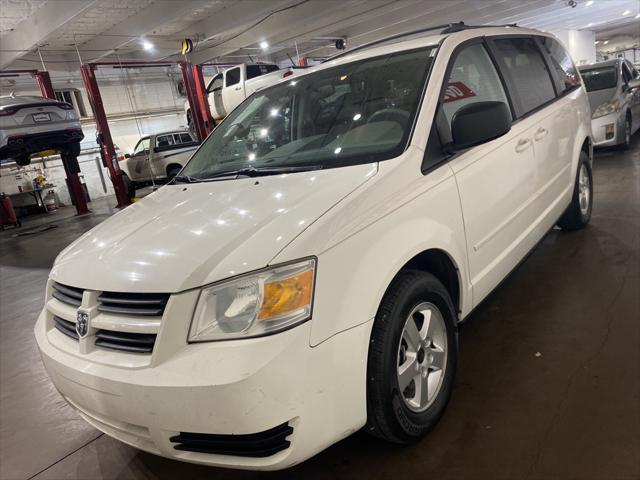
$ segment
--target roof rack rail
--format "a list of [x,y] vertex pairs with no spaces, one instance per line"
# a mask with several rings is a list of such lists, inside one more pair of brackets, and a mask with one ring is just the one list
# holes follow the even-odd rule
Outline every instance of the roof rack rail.
[[426,32],[436,30],[441,30],[439,34],[448,34],[470,29],[500,27],[517,27],[517,23],[494,25],[467,25],[462,21],[439,25],[438,25],[396,34],[390,36],[357,46],[349,50],[337,54],[323,61],[322,63],[341,57],[345,55],[383,43],[400,38]]
[[450,23],[428,27],[396,34],[390,36],[357,46],[349,50],[337,54],[325,60],[326,61],[334,60],[345,55],[383,43],[400,38],[426,32],[435,30],[450,29],[456,26],[460,27],[464,26],[464,22],[456,22],[454,23]]
[[515,23],[507,24],[490,25],[468,25],[463,22],[457,22],[446,28],[441,31],[441,34],[455,33],[461,31],[468,29],[488,28],[497,27],[515,27],[519,26]]

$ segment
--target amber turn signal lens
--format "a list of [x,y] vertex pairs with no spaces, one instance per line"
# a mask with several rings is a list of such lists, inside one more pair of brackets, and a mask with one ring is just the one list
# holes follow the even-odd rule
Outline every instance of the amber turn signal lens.
[[281,316],[310,305],[312,296],[314,275],[314,269],[309,269],[290,277],[269,282],[264,285],[264,299],[258,316],[258,320],[267,320]]

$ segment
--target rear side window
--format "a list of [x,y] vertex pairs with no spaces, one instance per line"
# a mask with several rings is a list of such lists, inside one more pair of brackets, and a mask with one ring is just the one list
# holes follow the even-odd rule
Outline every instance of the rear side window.
[[533,38],[507,38],[494,40],[498,56],[511,81],[519,106],[519,117],[554,99],[555,93],[552,81],[541,54]]
[[559,42],[552,38],[548,37],[539,37],[543,48],[549,56],[551,67],[555,72],[557,76],[561,81],[562,88],[561,92],[563,93],[572,89],[580,84],[580,80],[575,66],[569,54]]
[[240,81],[240,67],[229,70],[226,74],[226,80],[227,78],[226,86],[232,86],[239,83]]
[[247,79],[251,79],[278,70],[277,65],[258,64],[260,65],[247,65]]
[[186,144],[193,143],[194,141],[190,134],[186,133],[182,133],[176,136],[180,137],[179,138],[179,143],[182,144]]
[[622,71],[623,79],[624,83],[628,83],[629,81],[633,79],[633,75],[626,63],[622,63]]
[[443,143],[451,142],[450,126],[455,113],[461,108],[470,104],[487,101],[500,101],[508,105],[508,101],[500,78],[484,46],[480,44],[475,44],[461,50],[456,57],[447,81],[447,85],[442,100],[440,113],[444,116],[442,137]]
[[173,135],[164,135],[162,136],[158,136],[156,139],[156,147],[162,148],[171,146],[175,144],[174,137]]

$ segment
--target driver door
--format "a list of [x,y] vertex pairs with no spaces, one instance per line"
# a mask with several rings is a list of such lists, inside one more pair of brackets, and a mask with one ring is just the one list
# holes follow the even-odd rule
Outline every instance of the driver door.
[[131,179],[135,181],[145,180],[150,178],[149,158],[150,150],[150,137],[143,137],[136,145],[132,154],[128,161],[130,165],[129,172],[132,178]]
[[222,99],[223,77],[223,73],[219,73],[212,79],[207,88],[208,98],[212,117],[216,120],[223,118],[226,114],[223,104]]

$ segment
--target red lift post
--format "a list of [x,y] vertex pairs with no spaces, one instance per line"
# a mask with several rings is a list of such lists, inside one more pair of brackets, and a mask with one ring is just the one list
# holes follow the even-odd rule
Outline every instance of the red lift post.
[[[97,80],[95,70],[100,67],[127,68],[149,68],[175,65],[175,62],[152,61],[140,62],[128,61],[126,62],[97,62],[84,64],[81,68],[82,77],[94,115],[103,163],[109,170],[116,194],[119,207],[124,207],[130,203],[118,163],[115,150]],[[213,128],[214,123],[210,113],[201,66],[193,66],[186,62],[179,62],[182,74],[186,92],[196,129],[196,133],[200,141],[204,140]]]
[[[86,197],[79,178],[80,169],[77,156],[68,154],[67,152],[60,152],[61,157],[70,190],[70,194],[76,207],[77,213],[79,215],[90,213],[86,201]],[[0,77],[10,77],[22,74],[29,74],[34,77],[41,91],[43,97],[55,100],[55,94],[48,71],[42,70],[4,70],[0,72]]]

